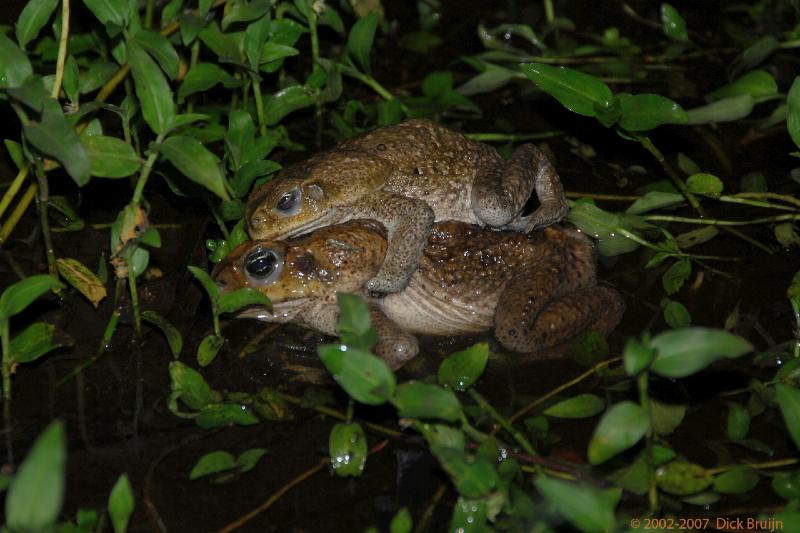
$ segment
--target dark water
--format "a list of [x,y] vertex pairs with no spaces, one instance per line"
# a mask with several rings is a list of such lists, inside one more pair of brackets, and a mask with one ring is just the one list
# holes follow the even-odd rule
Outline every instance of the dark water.
[[[161,334],[148,330],[140,347],[133,345],[129,320],[120,326],[109,351],[80,377],[56,386],[80,361],[95,354],[110,310],[110,298],[97,310],[73,293],[60,302],[44,299],[14,321],[15,329],[38,319],[50,322],[75,339],[74,349],[59,351],[19,370],[14,377],[14,441],[18,458],[51,419],[64,419],[70,441],[65,517],[73,517],[78,508],[104,509],[110,488],[120,473],[128,472],[137,497],[131,531],[153,531],[156,515],[172,531],[214,531],[242,515],[326,455],[331,420],[307,410],[296,410],[294,420],[205,432],[167,410],[169,349]],[[395,440],[369,460],[363,478],[343,480],[323,471],[293,490],[244,529],[255,531],[358,531],[371,524],[385,525],[399,507],[406,504],[417,518],[444,479],[418,440]],[[464,125],[467,131],[498,131],[498,124],[522,132],[563,129],[600,154],[590,161],[577,157],[563,137],[549,142],[560,174],[569,190],[627,194],[663,173],[641,149],[582,118],[565,113],[553,100],[522,98],[515,87],[476,99],[486,119]],[[735,238],[722,235],[702,253],[743,256],[743,263],[720,266],[733,280],[708,272],[692,278],[675,298],[687,306],[695,324],[719,327],[738,302],[745,319],[739,332],[761,349],[768,349],[768,337],[780,341],[791,337],[791,316],[784,292],[799,263],[797,251],[763,255]],[[213,229],[204,204],[173,196],[156,177],[148,188],[153,223],[177,226],[161,230],[163,244],[151,261],[165,273],[162,279],[142,282],[142,306],[167,315],[186,337],[182,360],[192,363],[198,341],[212,331],[208,304],[185,270],[187,264],[206,265],[204,240]],[[297,380],[297,370],[311,361],[319,336],[284,327],[263,340],[256,351],[240,358],[241,349],[263,329],[259,323],[225,320],[222,328],[230,343],[204,374],[215,389],[253,392],[268,385],[299,395],[308,386]],[[653,393],[664,400],[690,403],[690,415],[669,443],[699,463],[709,465],[768,458],[743,449],[738,457],[720,457],[704,443],[725,438],[725,402],[716,393],[746,385],[748,377],[769,378],[774,370],[754,368],[748,360],[731,362],[684,383],[655,382]],[[703,167],[719,174],[731,189],[747,171],[765,171],[772,191],[789,187],[789,140],[783,133],[742,145],[747,126],[727,126],[704,134],[689,128],[663,128],[653,139],[668,155],[683,151]],[[505,10],[513,8],[519,22],[538,22],[540,2],[446,3],[441,25],[445,42],[436,54],[422,58],[396,49],[391,39],[377,44],[384,51],[375,75],[390,86],[416,82],[431,70],[452,68],[465,77],[471,72],[456,58],[481,50],[473,28],[507,20]],[[644,271],[645,254],[640,251],[604,263],[600,276],[624,292],[628,308],[623,323],[610,338],[612,353],[619,353],[626,337],[666,329],[660,310],[662,269]],[[585,369],[570,360],[521,363],[508,357],[493,360],[479,389],[507,413],[581,373]],[[0,252],[0,287],[16,281],[15,268],[29,275],[47,270],[33,209]],[[222,449],[236,454],[256,446],[269,450],[253,471],[225,486],[188,480],[188,473],[201,454]],[[118,184],[96,180],[79,195],[65,180],[53,183],[54,193],[62,192],[79,201],[89,224],[110,223],[127,198],[120,198]],[[616,24],[637,42],[653,38],[647,30],[620,18],[617,4],[569,2],[557,7],[589,32]],[[92,267],[109,248],[108,228],[55,234],[56,256],[77,258]],[[593,426],[585,421],[553,421],[552,432],[563,438],[552,451],[557,455],[580,461]],[[781,419],[774,413],[757,418],[750,433],[774,446],[777,457],[785,457],[788,449]],[[431,341],[405,377],[426,374],[447,353],[472,341]],[[696,88],[696,95],[723,82],[724,58],[711,58],[683,76],[709,85]],[[761,489],[746,500],[731,496],[722,501],[722,508],[764,508],[780,504],[763,479]],[[690,27],[700,27],[721,3],[683,3]],[[389,410],[358,407],[357,416],[394,427],[395,415]],[[439,531],[448,520],[455,494],[447,492],[433,520]],[[390,17],[413,25],[414,9],[386,3]],[[730,166],[713,157],[706,140],[711,135],[730,159]],[[0,21],[13,19],[22,2],[2,3]],[[721,218],[750,216],[751,212],[718,208],[711,214]],[[619,172],[610,165],[644,165],[647,175]],[[631,2],[640,14],[653,18],[654,3]],[[766,227],[747,230],[764,242],[773,241]],[[591,378],[574,391],[597,391],[601,382]],[[312,123],[301,113],[289,125],[302,128]],[[654,92],[686,90],[665,81]],[[7,161],[1,169],[4,183],[12,174]],[[370,446],[385,437],[369,432]],[[638,510],[643,506],[635,501],[624,504]]]

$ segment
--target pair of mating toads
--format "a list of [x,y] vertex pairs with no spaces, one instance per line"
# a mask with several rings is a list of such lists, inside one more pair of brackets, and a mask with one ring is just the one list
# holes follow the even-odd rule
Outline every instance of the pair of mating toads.
[[[242,314],[271,322],[293,322],[334,335],[339,312],[336,292],[358,293],[368,298],[372,321],[380,336],[375,351],[396,369],[418,353],[416,334],[451,335],[475,333],[493,329],[502,346],[517,352],[534,352],[557,345],[588,329],[608,334],[619,321],[625,305],[616,290],[596,285],[594,252],[590,240],[580,233],[555,225],[568,210],[560,180],[547,158],[532,144],[521,145],[506,162],[494,149],[427,120],[410,120],[345,142],[290,167],[252,193],[245,213],[252,240],[239,246],[216,267],[214,276],[222,291],[250,286],[271,298],[275,309],[251,309]],[[523,211],[533,191],[539,206],[528,216]]]

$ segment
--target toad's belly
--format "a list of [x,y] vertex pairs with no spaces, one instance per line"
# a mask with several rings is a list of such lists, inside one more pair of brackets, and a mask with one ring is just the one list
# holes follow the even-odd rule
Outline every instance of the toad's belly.
[[483,294],[479,304],[468,304],[455,297],[451,297],[446,294],[435,294],[425,289],[419,279],[419,275],[415,274],[407,288],[400,292],[385,296],[379,303],[385,315],[402,328],[413,333],[445,336],[471,334],[487,331],[493,327],[495,310],[499,294]]

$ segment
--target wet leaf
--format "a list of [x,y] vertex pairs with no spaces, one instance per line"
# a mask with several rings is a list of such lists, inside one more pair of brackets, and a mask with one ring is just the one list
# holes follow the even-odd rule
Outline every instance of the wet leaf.
[[194,480],[212,474],[237,468],[237,463],[232,454],[228,452],[219,450],[204,454],[196,463],[189,474],[189,479]]
[[323,345],[318,348],[319,355],[326,367],[340,386],[355,400],[370,405],[379,405],[384,403],[394,394],[396,386],[396,378],[387,364],[379,358],[365,351],[341,345]]
[[243,405],[232,403],[213,403],[205,406],[195,420],[198,426],[205,429],[234,425],[238,425],[247,426],[259,423],[259,419]]
[[359,476],[363,473],[367,457],[367,439],[359,423],[337,423],[332,427],[329,437],[329,455],[334,472],[340,477]]
[[413,523],[411,515],[407,507],[403,507],[394,516],[390,524],[390,533],[411,533]]
[[402,418],[425,419],[438,419],[453,422],[460,418],[462,411],[461,403],[452,391],[437,385],[411,381],[397,386],[396,393],[391,400]]
[[15,475],[6,495],[5,510],[6,526],[12,531],[37,531],[44,530],[53,525],[57,519],[63,502],[65,480],[66,442],[63,425],[59,420],[50,424],[37,438]]
[[697,506],[702,506],[706,507],[712,505],[720,500],[720,496],[716,493],[712,492],[704,492],[689,496],[681,499],[681,501]]
[[743,75],[732,82],[712,92],[708,95],[708,99],[712,101],[748,94],[755,100],[774,95],[778,93],[778,89],[777,84],[773,76],[765,70],[754,70]]
[[202,339],[197,350],[197,358],[198,364],[202,367],[208,366],[216,357],[223,346],[225,342],[224,337],[211,334]]
[[9,345],[10,363],[25,363],[33,361],[53,350],[60,347],[67,346],[72,344],[72,339],[63,335],[57,335],[56,330],[54,325],[42,322],[38,322],[28,326],[25,330],[14,336]]
[[[797,146],[800,147],[800,76],[797,76],[793,82],[788,92],[787,97],[788,114],[786,120],[787,128],[792,139]],[[0,57],[2,57],[2,38],[0,38]]]
[[667,299],[669,301],[664,305],[663,314],[665,321],[671,328],[675,329],[687,327],[691,325],[691,316],[685,306],[679,302]]
[[16,35],[18,44],[24,49],[26,45],[37,37],[40,31],[51,17],[60,0],[30,0],[25,6],[17,19],[16,28]]
[[544,414],[548,416],[560,418],[587,418],[597,415],[605,409],[605,401],[596,395],[595,394],[581,394],[557,403],[545,410]]
[[200,410],[207,405],[213,402],[219,401],[220,395],[209,386],[201,375],[197,371],[178,361],[173,361],[169,367],[171,382],[171,389],[174,393],[178,393],[182,401],[190,408],[196,410]]
[[76,259],[68,258],[57,258],[56,263],[60,276],[87,298],[96,309],[100,302],[106,297],[107,293],[106,288],[100,279],[90,270]]
[[567,220],[575,225],[583,232],[599,240],[598,249],[602,255],[618,255],[634,250],[639,247],[638,243],[626,237],[619,232],[619,228],[624,225],[620,215],[607,212],[589,203],[577,203],[568,213]]
[[790,434],[796,446],[800,449],[800,390],[791,386],[781,383],[775,385],[776,400]]
[[120,28],[126,25],[130,8],[128,0],[83,0],[83,2],[92,12],[103,25],[108,26],[110,22]]
[[800,473],[796,473],[792,474],[779,474],[772,478],[772,487],[775,492],[783,498],[787,500],[795,500],[800,499]]
[[43,153],[52,157],[62,164],[67,172],[79,186],[85,185],[90,180],[90,160],[87,152],[74,129],[67,120],[57,102],[46,98],[40,122],[31,121],[24,126],[25,135],[32,145]]
[[714,491],[725,494],[741,494],[749,492],[758,484],[759,475],[751,466],[741,465],[717,476],[714,480]]
[[360,67],[362,71],[369,74],[371,72],[370,59],[370,55],[373,44],[377,26],[378,18],[378,14],[376,10],[359,19],[356,23],[355,23],[348,34],[347,45],[347,49],[349,56],[353,59],[354,63]]
[[249,288],[242,288],[233,291],[224,293],[219,296],[218,305],[218,313],[225,313],[234,312],[244,307],[250,305],[257,305],[272,309],[272,304],[268,297],[253,289]]
[[583,532],[609,532],[614,531],[615,520],[614,511],[621,495],[621,489],[600,490],[590,486],[580,485],[543,475],[539,475],[536,479],[535,484],[538,490],[544,497],[553,509]]
[[181,333],[176,327],[162,316],[154,311],[147,310],[141,313],[141,318],[147,322],[155,326],[165,335],[173,358],[176,359],[179,357],[182,350],[183,340]]
[[688,110],[686,112],[688,119],[688,123],[693,125],[700,124],[734,121],[747,117],[752,111],[754,104],[752,96],[748,94],[724,98],[703,106]]
[[656,353],[649,345],[649,339],[644,339],[642,343],[633,338],[629,338],[626,343],[623,355],[624,361],[624,367],[628,376],[635,376],[649,367],[655,357]]
[[692,270],[691,261],[687,259],[679,259],[668,268],[662,277],[662,284],[667,294],[673,294],[680,290],[680,289],[691,274]]
[[275,421],[282,420],[287,420],[293,418],[293,413],[286,399],[277,391],[271,388],[263,388],[259,393],[254,404],[254,408],[258,415],[267,420],[271,420]]
[[450,449],[462,455],[465,449],[465,438],[462,431],[451,426],[443,424],[436,424],[424,422],[420,422],[416,427],[420,432],[432,448],[436,448],[437,450]]
[[113,529],[115,533],[124,533],[126,532],[130,517],[133,513],[135,502],[132,488],[128,478],[127,474],[121,474],[110,493],[108,501],[108,511]]
[[621,114],[619,120],[619,124],[623,129],[634,132],[648,131],[664,124],[685,124],[689,121],[686,113],[680,105],[665,97],[655,94],[636,94],[634,95],[620,95]]
[[639,405],[629,401],[623,401],[610,407],[600,420],[589,443],[588,452],[589,461],[593,465],[601,464],[617,454],[633,446],[643,437],[650,427],[650,421],[648,415]]
[[672,461],[660,467],[656,470],[656,480],[658,487],[668,493],[681,496],[694,494],[702,491],[709,487],[713,482],[713,477],[705,469],[698,465],[682,461]]
[[703,173],[692,174],[687,180],[686,183],[689,192],[706,196],[713,198],[719,198],[723,190],[723,185],[721,180],[717,177],[711,174]]
[[461,533],[482,533],[487,531],[487,504],[486,499],[469,499],[462,496],[458,498],[453,511],[449,531]]
[[153,132],[160,134],[165,132],[168,126],[176,114],[176,108],[171,89],[165,76],[154,60],[139,46],[135,42],[130,42],[128,48],[128,58],[137,96],[142,107],[142,113],[145,120]]
[[82,141],[89,158],[91,175],[106,178],[120,178],[129,176],[137,171],[140,166],[140,160],[132,146],[115,137],[101,135],[85,137]]
[[368,306],[362,298],[352,294],[337,293],[337,301],[340,311],[340,316],[337,322],[336,328],[342,343],[350,347],[366,351],[370,351],[375,345],[378,339],[377,331],[372,326]]
[[225,178],[220,168],[219,159],[196,139],[192,137],[180,135],[175,135],[166,139],[157,149],[180,171],[190,180],[203,186],[224,200],[229,201],[230,197],[225,187]]
[[678,41],[685,42],[689,42],[688,34],[685,21],[678,11],[671,5],[667,3],[661,3],[661,12],[662,28],[664,35]]
[[744,439],[749,431],[750,423],[750,415],[747,409],[741,405],[735,402],[728,402],[728,412],[726,426],[726,430],[729,438],[734,441],[738,441]]
[[50,290],[60,288],[64,288],[64,285],[49,275],[34,275],[13,284],[4,290],[0,296],[0,321],[6,320],[22,311],[26,308],[35,300]]
[[596,108],[607,108],[611,106],[612,93],[608,86],[598,78],[582,72],[564,67],[557,67],[536,63],[530,63],[521,65],[522,72],[542,90],[555,98],[566,108],[576,113],[586,116],[596,116]]
[[273,126],[277,124],[288,114],[294,111],[313,105],[315,100],[311,91],[305,87],[300,85],[293,85],[280,90],[272,95],[268,95],[265,99],[264,108],[265,120],[268,125]]
[[431,446],[431,452],[436,456],[444,470],[449,474],[459,495],[469,498],[477,498],[487,494],[496,488],[499,480],[494,464],[482,456],[477,456],[472,460],[468,460],[464,457],[463,452],[450,448],[442,448]]
[[236,462],[241,473],[244,473],[252,470],[267,452],[266,448],[252,448],[243,452],[237,457]]
[[0,32],[0,88],[7,87],[20,87],[33,73],[32,66],[26,54],[10,39]]
[[489,350],[488,343],[483,342],[476,344],[465,350],[451,354],[440,365],[438,371],[438,380],[440,384],[451,389],[460,391],[465,390],[474,384],[484,372],[489,356]]
[[657,356],[651,367],[652,371],[659,375],[672,378],[685,377],[696,373],[715,361],[724,358],[735,358],[752,351],[752,345],[744,339],[723,330],[695,327],[691,327],[664,332],[654,337],[651,342],[651,346],[657,350]]

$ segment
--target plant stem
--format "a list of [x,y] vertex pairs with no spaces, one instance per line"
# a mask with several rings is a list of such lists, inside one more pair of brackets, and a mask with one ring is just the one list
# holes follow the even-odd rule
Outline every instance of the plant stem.
[[26,191],[6,221],[0,228],[0,244],[7,240],[13,230],[18,222],[24,214],[30,204],[36,196],[37,188],[36,184],[31,184]]
[[6,460],[9,465],[13,465],[13,450],[12,431],[11,408],[11,368],[12,364],[10,350],[10,328],[8,319],[0,319],[0,340],[2,343],[2,365],[3,405],[3,413],[7,458]]
[[716,226],[743,226],[765,224],[800,220],[800,214],[787,214],[783,215],[779,215],[742,221],[722,220],[718,219],[704,218],[699,219],[666,215],[650,215],[642,217],[646,220],[651,221],[665,221]]
[[546,19],[549,25],[552,25],[555,19],[553,1],[551,0],[543,0],[545,13],[546,15]]
[[[319,64],[319,42],[317,28],[317,15],[312,5],[309,9],[308,24],[309,24],[312,56],[312,69],[321,68]],[[322,127],[323,121],[321,94],[320,89],[314,89],[315,109],[315,121],[316,125],[315,134],[315,146],[319,148],[321,144]]]
[[[400,438],[405,436],[405,434],[401,432],[370,422],[362,421],[365,426],[373,430],[395,438]],[[311,407],[311,409],[321,414],[343,421],[347,421],[347,417],[346,415],[326,406],[321,405]],[[301,398],[284,393],[278,392],[279,397],[288,402],[298,405],[302,405],[302,400]]]
[[648,473],[648,495],[649,511],[653,513],[657,512],[659,506],[658,499],[658,489],[656,484],[655,471],[652,452],[653,448],[653,427],[652,412],[650,406],[648,384],[649,386],[649,372],[643,371],[637,378],[637,384],[639,395],[640,406],[644,409],[649,421],[648,429],[645,436],[646,442],[646,454]]
[[527,453],[534,456],[538,455],[533,446],[523,434],[518,430],[504,417],[481,395],[473,388],[469,388],[468,392],[472,398],[476,401],[481,408],[485,411],[504,429],[510,434],[523,449]]
[[795,196],[781,194],[772,192],[741,192],[734,195],[734,197],[745,198],[764,198],[777,200],[800,207],[800,199],[793,197]]
[[[141,199],[146,182],[159,155],[157,151],[153,150],[149,155],[140,173],[132,199],[132,204],[137,205],[141,202]],[[165,135],[162,133],[157,136],[155,143],[160,144],[163,140]]]
[[736,257],[716,256],[712,255],[692,254],[681,252],[667,252],[655,245],[622,227],[614,226],[613,231],[639,244],[644,247],[648,248],[657,252],[667,253],[668,256],[686,258],[698,260],[702,259],[732,262],[737,262],[741,260],[740,258]]
[[141,338],[141,319],[137,287],[136,280],[136,276],[133,271],[133,263],[127,263],[128,275],[128,283],[134,317],[134,325],[136,341],[139,342]]
[[147,29],[151,29],[153,24],[155,1],[153,0],[147,0],[145,11],[144,26]]
[[763,208],[787,211],[797,212],[797,207],[778,205],[763,201],[750,199],[746,197],[742,197],[738,195],[731,196],[729,195],[723,195],[718,198],[719,201],[727,203],[740,204]]
[[30,170],[30,163],[25,163],[19,171],[0,201],[0,218],[7,209],[22,186]]
[[58,280],[58,272],[51,234],[49,224],[48,212],[49,192],[49,186],[46,174],[42,168],[41,163],[37,161],[35,172],[38,184],[37,206],[39,211],[40,223],[45,249],[48,266],[48,273]]
[[473,140],[483,142],[519,142],[547,138],[551,138],[561,136],[566,132],[559,130],[545,132],[528,134],[515,134],[493,133],[468,133],[464,135]]
[[230,233],[216,205],[214,205],[210,199],[207,199],[207,205],[213,216],[225,240],[230,240]]
[[70,7],[69,0],[62,0],[62,15],[61,32],[58,51],[55,78],[51,94],[52,98],[57,100],[59,96],[63,79],[64,69],[67,53],[69,33],[70,23]]
[[256,106],[257,116],[259,124],[259,130],[260,136],[265,136],[267,132],[264,108],[259,77],[257,73],[251,73],[252,86],[254,98]]

